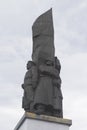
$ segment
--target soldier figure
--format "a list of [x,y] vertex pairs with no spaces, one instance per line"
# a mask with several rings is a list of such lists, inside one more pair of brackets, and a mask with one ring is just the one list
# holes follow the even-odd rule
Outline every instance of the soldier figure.
[[28,61],[27,66],[27,70],[29,71],[26,72],[24,80],[24,84],[22,84],[22,88],[24,89],[24,94],[22,103],[22,107],[26,110],[24,111],[33,111],[33,107],[34,93],[34,89],[36,88],[38,79],[37,73],[38,75],[37,70],[35,63],[31,61]]
[[54,105],[53,116],[60,117],[62,118],[63,116],[62,103],[62,98],[63,100],[61,89],[61,79],[59,74],[60,74],[61,67],[60,62],[57,58],[56,56],[55,59],[55,69],[57,69],[59,73],[56,78],[53,78],[54,94]]
[[54,102],[53,97],[53,88],[54,90],[52,82],[54,76],[56,78],[58,77],[58,73],[57,69],[54,68],[53,63],[52,61],[48,60],[46,60],[43,64],[39,65],[39,81],[37,87],[35,91],[34,102],[34,107],[36,111],[35,112],[35,113],[40,114],[52,115],[53,107],[53,100]]

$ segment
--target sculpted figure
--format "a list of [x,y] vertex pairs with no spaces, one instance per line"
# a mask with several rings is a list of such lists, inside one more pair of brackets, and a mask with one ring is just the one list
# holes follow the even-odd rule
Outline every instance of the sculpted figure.
[[55,67],[58,71],[59,73],[55,79],[54,77],[53,79],[54,93],[54,105],[53,116],[59,117],[63,117],[62,104],[62,98],[63,100],[61,89],[61,79],[59,74],[60,74],[60,71],[61,67],[60,62],[57,58],[56,56],[55,58]]
[[26,111],[33,111],[33,107],[34,93],[34,89],[36,88],[38,79],[38,75],[36,66],[34,62],[30,61],[27,63],[27,70],[28,70],[25,75],[24,82],[24,84],[22,84],[22,88],[24,89],[24,93],[22,106],[25,110]]
[[58,71],[54,68],[53,63],[53,62],[49,60],[46,61],[42,64],[40,64],[38,70],[39,68],[39,80],[37,88],[35,92],[34,103],[34,107],[36,111],[34,111],[38,114],[43,114],[52,115],[53,107],[53,90],[52,77],[56,77],[57,79]]

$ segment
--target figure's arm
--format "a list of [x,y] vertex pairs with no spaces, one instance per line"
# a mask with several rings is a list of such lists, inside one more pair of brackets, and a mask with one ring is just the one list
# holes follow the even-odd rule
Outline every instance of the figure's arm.
[[32,69],[32,87],[35,88],[37,87],[38,79],[38,71],[36,66],[33,66]]
[[56,62],[56,67],[58,70],[60,74],[61,66],[59,59],[57,59]]
[[24,84],[21,85],[22,89],[24,89]]
[[53,76],[57,78],[59,74],[58,70],[53,67],[54,66],[41,65],[39,67],[40,72],[44,73],[45,74]]
[[56,85],[59,89],[61,86],[61,82],[62,82],[60,77],[57,79],[53,79],[53,83],[55,87]]
[[23,84],[21,86],[24,90],[25,85],[28,84],[29,80],[28,82],[29,76],[29,71],[27,71],[25,75]]

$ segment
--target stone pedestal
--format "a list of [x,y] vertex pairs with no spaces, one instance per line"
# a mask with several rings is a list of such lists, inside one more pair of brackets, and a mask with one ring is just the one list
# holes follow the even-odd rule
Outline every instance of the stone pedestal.
[[72,121],[71,120],[59,118],[54,117],[50,116],[42,115],[38,115],[31,113],[25,112],[24,116],[22,118],[17,125],[14,130],[69,130],[70,125],[71,127]]

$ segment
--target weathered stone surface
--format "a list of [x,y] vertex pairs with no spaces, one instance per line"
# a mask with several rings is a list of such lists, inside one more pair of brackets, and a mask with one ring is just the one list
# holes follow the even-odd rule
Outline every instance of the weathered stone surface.
[[60,62],[57,57],[55,57],[54,38],[53,17],[52,19],[52,9],[49,10],[37,18],[32,27],[33,33],[33,48],[32,57],[32,61],[27,62],[30,63],[27,68],[28,70],[26,73],[24,80],[24,82],[22,86],[24,90],[24,93],[22,106],[26,112],[33,112],[40,115],[41,114],[53,116],[63,118],[62,100],[63,98],[61,90],[61,82],[60,73],[61,67]]
[[52,13],[52,9],[49,10],[37,18],[32,27],[33,35],[33,52],[32,57],[33,61],[37,63],[39,59],[45,59],[53,61],[54,59],[55,52],[54,45],[54,33],[53,22]]
[[57,129],[62,130],[69,130],[69,128],[72,124],[72,121],[68,119],[58,118],[50,116],[41,115],[37,115],[33,113],[30,113],[26,112],[18,123],[14,130],[30,130],[28,129],[32,130],[36,129],[41,130],[39,129],[43,128],[43,130],[49,130],[47,129],[54,130],[52,129],[59,130]]

